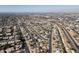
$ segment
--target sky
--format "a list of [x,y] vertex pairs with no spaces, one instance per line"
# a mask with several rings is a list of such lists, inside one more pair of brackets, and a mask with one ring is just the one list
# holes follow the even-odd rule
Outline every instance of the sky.
[[79,12],[79,5],[0,5],[0,12]]

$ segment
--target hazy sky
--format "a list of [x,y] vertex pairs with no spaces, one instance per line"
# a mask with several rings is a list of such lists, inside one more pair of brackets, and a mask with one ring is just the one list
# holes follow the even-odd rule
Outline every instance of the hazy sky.
[[0,5],[0,12],[79,12],[79,5]]

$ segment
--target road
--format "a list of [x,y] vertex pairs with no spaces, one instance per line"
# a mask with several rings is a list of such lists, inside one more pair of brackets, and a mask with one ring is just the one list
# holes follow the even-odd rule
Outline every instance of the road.
[[73,51],[77,53],[79,52],[79,48],[76,44],[73,39],[69,33],[65,28],[64,25],[56,24],[58,28],[62,38],[63,43],[67,52],[69,52],[69,53]]
[[26,53],[27,53],[31,52],[29,51],[29,47],[26,40],[27,40],[25,36],[25,32],[26,33],[24,29],[20,24],[22,23],[19,18],[16,18],[18,22],[18,25],[20,29],[25,40],[26,45],[25,43],[25,49],[24,48],[22,52],[25,50]]

